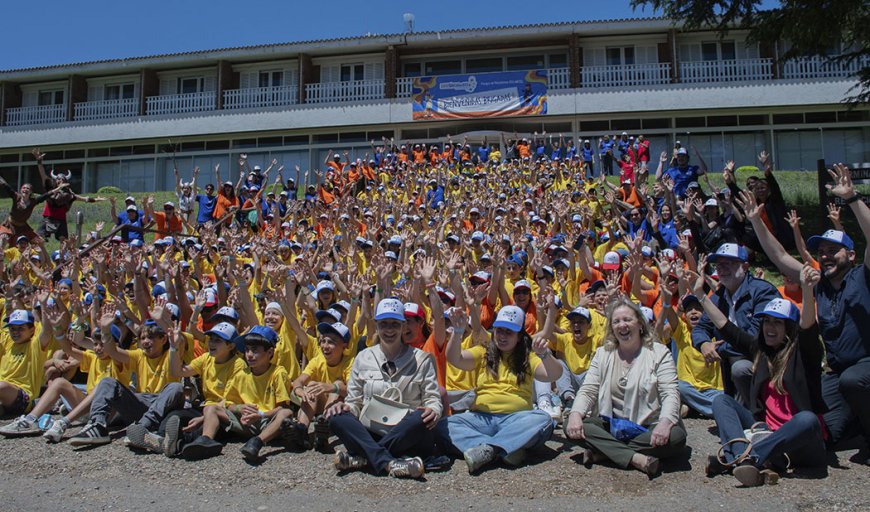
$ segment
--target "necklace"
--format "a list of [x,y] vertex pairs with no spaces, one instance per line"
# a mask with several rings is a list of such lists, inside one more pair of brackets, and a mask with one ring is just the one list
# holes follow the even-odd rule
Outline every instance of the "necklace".
[[630,363],[620,359],[621,375],[618,381],[619,386],[623,388],[627,386],[627,376],[630,372],[633,365],[633,359]]

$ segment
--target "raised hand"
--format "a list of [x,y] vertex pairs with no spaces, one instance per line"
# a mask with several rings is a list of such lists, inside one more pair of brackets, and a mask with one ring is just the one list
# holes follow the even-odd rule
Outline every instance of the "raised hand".
[[832,169],[827,170],[833,181],[833,184],[826,184],[826,189],[836,196],[844,200],[849,199],[856,194],[851,178],[851,173],[849,168],[843,164],[835,164]]
[[786,215],[785,219],[793,230],[799,227],[800,217],[798,217],[796,210],[792,210]]
[[815,287],[821,279],[821,275],[820,271],[814,268],[810,264],[805,263],[801,270],[800,275],[800,282],[803,287],[811,289]]

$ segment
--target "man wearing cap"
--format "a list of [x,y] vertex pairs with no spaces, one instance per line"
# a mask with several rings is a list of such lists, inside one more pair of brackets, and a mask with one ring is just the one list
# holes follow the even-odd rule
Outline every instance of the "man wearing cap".
[[704,294],[697,295],[704,308],[704,315],[691,332],[692,345],[703,354],[707,363],[721,362],[725,391],[747,407],[751,383],[754,354],[754,344],[759,332],[761,320],[755,316],[771,300],[780,296],[775,287],[767,281],[755,278],[748,271],[748,253],[745,247],[730,243],[724,243],[707,260],[715,264],[720,286],[709,298]]
[[163,205],[163,211],[154,211],[154,204],[155,200],[153,196],[149,196],[145,203],[145,208],[146,216],[154,219],[156,223],[158,232],[155,235],[155,241],[160,240],[168,236],[177,236],[182,234],[183,230],[183,221],[180,215],[176,211],[174,203],[166,201]]
[[[34,399],[38,396],[44,375],[42,367],[49,354],[48,348],[51,341],[50,329],[42,329],[42,323],[37,323],[32,312],[24,309],[16,309],[11,311],[5,322],[4,329],[0,335],[0,415],[20,415],[25,413]],[[62,329],[57,335],[62,336],[66,334]]]
[[[851,435],[850,429],[858,425],[865,441],[870,442],[870,335],[867,330],[870,322],[870,244],[865,251],[863,264],[857,264],[853,241],[845,232],[832,229],[808,239],[807,248],[815,253],[823,277],[815,289],[818,323],[826,351],[827,366],[831,369],[822,378],[823,396],[829,411],[823,416],[830,435],[830,444],[835,444]],[[761,219],[761,209],[752,193],[742,193],[741,198],[748,217],[766,254],[782,273],[795,280],[799,279],[802,264],[788,254]],[[829,191],[845,203],[854,214],[865,240],[870,236],[870,210],[855,190],[848,167],[836,164],[830,172],[834,182],[827,185]],[[862,462],[868,463],[868,452],[861,452]]]
[[663,172],[664,165],[668,160],[667,152],[662,152],[658,168],[656,174],[656,181],[660,181],[664,173],[673,180],[674,185],[673,190],[674,194],[679,198],[685,198],[689,183],[693,182],[697,182],[700,176],[706,175],[707,170],[707,166],[697,149],[693,147],[695,154],[699,161],[699,165],[689,165],[689,154],[685,148],[676,149],[676,164]]
[[120,233],[122,240],[128,243],[134,240],[144,240],[144,233],[139,229],[130,229],[130,227],[137,228],[143,228],[146,222],[144,212],[135,205],[135,200],[132,196],[128,196],[125,200],[125,211],[120,214],[116,213],[116,203],[114,197],[109,197],[112,217],[116,219],[116,225],[122,226]]

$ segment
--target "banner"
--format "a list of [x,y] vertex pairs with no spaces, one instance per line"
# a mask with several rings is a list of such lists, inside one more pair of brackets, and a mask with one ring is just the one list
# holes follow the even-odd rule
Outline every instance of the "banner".
[[414,79],[412,87],[413,120],[435,120],[530,115],[541,115],[547,113],[547,70],[526,71],[420,77]]

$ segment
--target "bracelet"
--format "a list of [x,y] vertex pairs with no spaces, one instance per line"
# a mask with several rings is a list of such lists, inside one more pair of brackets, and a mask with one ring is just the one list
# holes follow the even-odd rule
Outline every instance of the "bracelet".
[[858,201],[862,198],[860,196],[857,192],[851,197],[849,198],[844,200],[844,204],[849,205]]
[[542,355],[539,355],[539,358],[543,360],[549,359],[548,358],[552,355],[549,349]]
[[453,329],[453,333],[456,334],[464,334],[465,330],[465,328],[463,327],[454,327]]
[[340,388],[338,384],[339,383],[334,383],[334,386],[335,390],[334,391],[336,395],[340,394]]
[[437,285],[435,284],[437,283],[433,282],[425,285],[425,288],[428,289],[434,288]]

